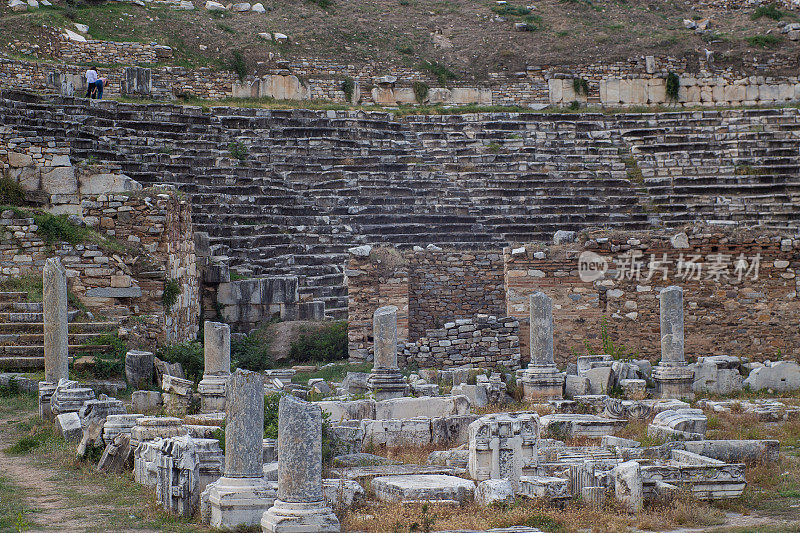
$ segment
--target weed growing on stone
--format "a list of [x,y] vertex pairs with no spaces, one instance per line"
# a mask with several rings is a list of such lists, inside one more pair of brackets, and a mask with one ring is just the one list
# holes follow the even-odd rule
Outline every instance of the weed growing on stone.
[[24,190],[20,184],[14,180],[6,176],[0,176],[0,205],[17,206],[24,205],[25,201],[24,194]]

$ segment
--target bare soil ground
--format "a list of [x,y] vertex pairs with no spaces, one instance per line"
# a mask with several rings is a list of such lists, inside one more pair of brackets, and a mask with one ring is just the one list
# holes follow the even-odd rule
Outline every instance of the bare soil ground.
[[[683,0],[656,1],[640,0],[541,0],[526,2],[509,0],[510,7],[530,7],[534,31],[518,32],[513,23],[525,21],[525,15],[503,15],[506,21],[497,21],[494,0],[335,0],[330,7],[323,9],[315,2],[264,0],[267,14],[245,13],[215,14],[204,10],[202,0],[194,0],[196,11],[184,11],[163,7],[141,7],[125,3],[65,5],[65,0],[57,0],[55,8],[16,14],[0,3],[0,49],[17,56],[21,47],[10,46],[15,40],[31,45],[49,39],[55,29],[72,26],[73,21],[88,24],[91,37],[106,40],[154,42],[174,47],[177,65],[229,65],[233,50],[242,50],[253,73],[273,58],[309,57],[331,59],[347,64],[398,65],[418,67],[429,60],[452,71],[463,79],[486,79],[489,72],[515,72],[529,65],[581,65],[653,54],[688,58],[693,65],[706,48],[715,52],[716,68],[737,67],[745,57],[765,63],[771,57],[795,57],[800,49],[800,42],[791,42],[780,34],[778,21],[765,17],[752,21],[753,8],[736,10],[700,9],[695,2]],[[699,20],[710,16],[713,35],[704,37],[684,28],[683,19]],[[292,44],[277,45],[258,38],[259,31],[287,33]],[[779,40],[764,47],[750,45],[745,38],[769,34]],[[798,19],[795,12],[783,11],[780,18],[788,23]],[[780,73],[773,66],[763,73]]]

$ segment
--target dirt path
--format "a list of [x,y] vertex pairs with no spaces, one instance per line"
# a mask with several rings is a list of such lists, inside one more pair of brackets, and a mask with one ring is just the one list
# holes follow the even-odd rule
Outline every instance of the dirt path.
[[[10,478],[16,486],[22,490],[28,506],[36,511],[29,518],[38,526],[27,531],[33,532],[48,531],[81,532],[88,529],[96,530],[102,525],[97,523],[97,518],[107,516],[110,508],[87,503],[81,504],[81,498],[66,494],[66,489],[86,495],[87,499],[97,489],[77,480],[66,487],[57,481],[59,473],[54,469],[34,463],[34,460],[26,456],[12,456],[0,452],[0,471]],[[0,417],[0,451],[14,443],[17,434],[12,426],[21,420],[17,417]],[[158,533],[152,530],[140,530],[135,531]]]

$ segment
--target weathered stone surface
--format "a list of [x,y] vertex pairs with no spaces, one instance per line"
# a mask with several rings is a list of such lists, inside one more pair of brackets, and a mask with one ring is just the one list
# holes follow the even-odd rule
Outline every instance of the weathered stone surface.
[[204,325],[204,373],[203,378],[198,385],[198,391],[201,397],[201,409],[204,413],[224,411],[225,407],[226,385],[230,375],[230,326],[223,323],[206,321]]
[[79,442],[83,435],[83,428],[79,417],[76,412],[68,412],[66,413],[58,414],[56,417],[56,428],[60,435],[68,442]]
[[148,386],[152,381],[154,370],[154,355],[152,352],[136,350],[130,350],[126,353],[125,362],[125,371],[126,379],[129,385],[136,388]]
[[540,418],[542,435],[546,435],[552,438],[564,438],[581,436],[599,438],[605,435],[612,435],[628,422],[624,420],[616,420],[585,414],[550,414]]
[[701,441],[688,441],[681,443],[684,450],[728,463],[776,463],[779,459],[780,443],[776,440],[705,440]]
[[120,473],[129,468],[132,462],[132,458],[133,450],[130,445],[130,434],[119,434],[111,441],[109,441],[97,466],[98,471],[110,473]]
[[488,414],[469,425],[469,461],[468,465],[470,476],[475,480],[498,479],[509,479],[516,491],[521,475],[534,475],[538,462],[537,442],[539,437],[539,416],[533,413]]
[[66,272],[59,258],[48,258],[43,269],[43,305],[45,378],[45,382],[58,384],[61,379],[68,379],[68,330],[67,297]]
[[529,498],[545,498],[551,500],[562,500],[570,497],[569,486],[569,480],[564,478],[553,476],[523,476],[520,480],[519,494]]
[[259,523],[263,514],[274,501],[275,493],[264,478],[263,462],[264,391],[262,377],[258,373],[237,369],[231,376],[227,386],[226,409],[225,460],[223,477],[206,488],[210,514],[210,523],[213,527],[230,529],[241,525],[254,526]]
[[750,373],[743,383],[747,387],[755,391],[770,389],[777,392],[788,392],[800,389],[800,364],[795,361],[780,361],[767,364],[751,369]]
[[665,410],[656,414],[651,424],[648,425],[648,435],[654,437],[666,440],[703,440],[707,429],[707,418],[700,409],[690,409]]
[[629,512],[638,513],[643,507],[644,500],[642,471],[639,463],[635,461],[627,461],[616,466],[612,472],[614,483],[614,492],[616,500],[620,502]]
[[475,493],[475,500],[478,505],[484,506],[488,506],[495,503],[513,502],[515,498],[513,487],[511,482],[506,479],[489,479],[478,483]]
[[441,475],[400,475],[396,476],[383,476],[374,478],[371,483],[371,487],[374,491],[377,498],[382,501],[399,502],[407,502],[452,501],[462,503],[470,501],[473,497],[475,486],[474,482],[453,476]]
[[374,358],[374,365],[368,381],[369,388],[375,395],[376,399],[380,400],[400,397],[405,395],[407,387],[398,369],[397,356],[397,308],[393,306],[385,306],[376,310],[373,316]]
[[376,419],[376,401],[372,399],[364,399],[362,400],[342,401],[330,400],[315,402],[319,407],[329,415],[329,419],[331,423],[337,423],[346,420]]
[[261,520],[262,531],[270,533],[291,532],[340,532],[339,520],[326,504],[323,494],[322,471],[322,412],[319,407],[288,395],[281,398],[279,406],[278,451],[278,496],[273,505],[263,516]]
[[399,398],[378,401],[375,405],[375,420],[404,419],[423,417],[429,418],[468,414],[470,407],[470,402],[466,396],[457,395],[453,396],[443,397]]
[[132,392],[132,410],[137,413],[146,414],[156,412],[161,408],[162,402],[162,398],[161,393],[154,391],[149,391],[141,390]]
[[366,494],[361,485],[355,480],[343,479],[325,479],[322,481],[323,485],[323,495],[326,506],[335,509],[348,509],[361,500],[365,498]]
[[486,407],[489,403],[489,400],[486,386],[482,384],[471,385],[464,383],[453,387],[451,391],[452,394],[468,398],[471,407],[476,408]]
[[544,292],[536,291],[530,295],[529,301],[530,311],[530,351],[531,357],[529,365],[523,374],[522,382],[525,400],[561,398],[563,393],[564,374],[557,371],[554,361],[552,301]]

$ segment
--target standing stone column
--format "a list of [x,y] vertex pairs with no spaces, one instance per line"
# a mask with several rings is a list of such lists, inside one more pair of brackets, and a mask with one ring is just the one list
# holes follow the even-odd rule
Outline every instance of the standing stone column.
[[662,398],[693,398],[693,370],[688,365],[685,359],[684,348],[684,327],[683,288],[676,286],[671,286],[661,290],[659,294],[660,306],[661,361],[653,371],[653,376],[656,386],[656,392]]
[[223,529],[233,529],[239,526],[254,526],[259,524],[262,515],[274,502],[275,492],[264,478],[262,462],[262,446],[264,427],[264,394],[263,381],[258,373],[237,369],[228,382],[226,404],[225,453],[224,475],[216,482],[208,486],[208,500],[211,511],[211,526]]
[[552,299],[542,292],[538,291],[530,295],[530,363],[523,373],[522,382],[525,400],[561,399],[565,377],[564,373],[559,372],[554,362]]
[[198,386],[198,391],[201,397],[201,411],[205,413],[224,411],[226,406],[226,385],[230,377],[230,327],[226,324],[217,322],[205,321],[204,326],[204,375]]
[[278,438],[278,497],[273,505],[263,516],[261,521],[262,531],[266,533],[338,533],[340,529],[340,524],[335,514],[325,503],[322,490],[322,412],[319,406],[298,399],[288,395],[281,398],[279,405]]
[[50,399],[60,379],[68,379],[68,315],[66,273],[58,257],[47,258],[43,271],[43,334],[45,377],[44,381],[39,383],[39,412],[42,417],[48,419],[52,418],[50,411]]
[[377,400],[396,398],[404,396],[407,391],[407,387],[398,368],[397,355],[397,306],[385,306],[377,309],[373,315],[374,360],[373,369],[368,379],[368,387],[374,394]]

